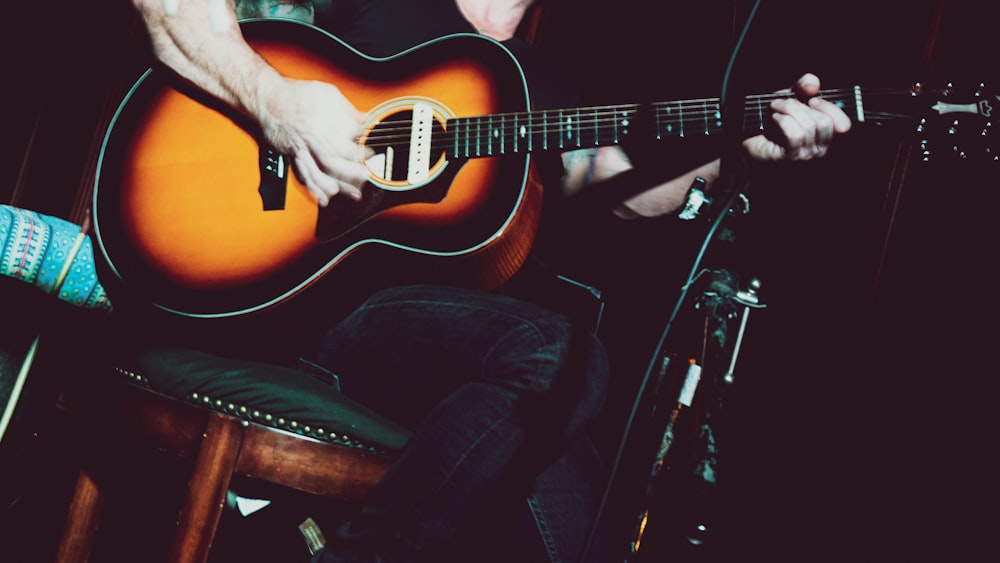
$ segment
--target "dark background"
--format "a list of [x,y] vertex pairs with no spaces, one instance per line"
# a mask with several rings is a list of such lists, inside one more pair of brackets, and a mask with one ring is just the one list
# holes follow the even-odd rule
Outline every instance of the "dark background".
[[[932,162],[923,164],[914,149],[915,135],[858,126],[821,161],[763,171],[751,187],[752,213],[738,225],[736,251],[712,256],[741,277],[760,276],[766,309],[752,313],[735,386],[728,390],[720,454],[721,504],[703,503],[665,486],[648,530],[650,558],[697,559],[980,561],[997,559],[995,415],[996,253],[997,165],[973,154],[965,160],[953,156],[946,123],[932,122]],[[2,94],[6,116],[0,187],[2,201],[79,221],[104,120],[142,65],[143,45],[134,41],[128,3],[91,0],[26,4],[8,10],[0,37],[8,57]],[[806,70],[819,74],[826,86],[907,87],[916,81],[937,87],[952,81],[962,93],[997,84],[995,9],[987,2],[931,0],[813,3],[765,0],[743,48],[736,82],[751,94],[782,88]],[[685,2],[551,2],[542,31],[542,47],[578,81],[586,103],[612,103],[717,96],[734,34],[752,3],[717,0]],[[659,333],[677,298],[680,277],[689,267],[698,232],[671,219],[625,223],[598,219],[588,224],[568,224],[556,241],[564,244],[560,261],[566,272],[603,290],[608,303],[602,333],[611,354],[614,380],[604,436],[611,450]],[[51,495],[4,506],[3,528],[25,538],[24,529],[59,530],[68,471],[58,451],[58,432],[28,419],[14,429],[24,450],[0,449],[0,470],[8,484],[24,478],[24,490],[46,489]],[[5,326],[3,374],[9,378],[33,331],[59,321],[64,311],[49,312],[12,285],[4,283]],[[686,515],[706,512],[713,525],[707,546],[692,550],[674,537],[688,522]],[[638,148],[637,166],[654,166],[661,154],[701,157],[693,147]],[[983,120],[962,119],[962,147],[975,147]],[[621,499],[635,496],[635,481],[618,484]],[[632,466],[643,467],[645,451],[629,450]],[[668,344],[681,343],[691,329],[681,325]],[[607,517],[628,529],[628,510]],[[55,366],[72,370],[72,360]]]

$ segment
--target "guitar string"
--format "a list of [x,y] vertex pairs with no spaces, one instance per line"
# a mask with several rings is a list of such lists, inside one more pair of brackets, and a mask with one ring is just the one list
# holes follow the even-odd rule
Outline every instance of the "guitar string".
[[[554,118],[561,113],[570,120],[579,115],[575,128],[578,137],[591,135],[615,126],[623,117],[623,112],[638,114],[642,109],[637,103],[606,106],[596,106],[568,109],[541,110],[455,118],[458,128],[463,123],[471,128],[474,122],[479,131],[475,134],[468,130],[465,135],[478,140],[494,138],[499,127],[483,127],[485,118],[491,118],[495,121],[517,123],[517,130],[525,129],[522,136],[554,133],[562,128],[564,120]],[[706,107],[718,103],[718,98],[705,98],[675,102],[657,102],[650,104],[662,124],[674,124],[697,121],[706,122],[718,118],[718,107]],[[374,129],[367,137],[366,145],[373,148],[392,145],[409,140],[411,128],[409,120],[399,120],[390,125]],[[747,109],[762,111],[766,102],[789,97],[788,91],[747,97]],[[834,102],[854,101],[854,89],[820,90],[819,96]],[[897,96],[901,94],[914,95],[912,90],[887,89],[883,90],[865,90],[865,99],[888,95]],[[865,111],[867,116],[874,118],[908,118],[913,116],[898,113]],[[756,121],[752,115],[744,119],[744,125]],[[712,123],[709,128],[719,128],[722,124]],[[692,131],[699,131],[701,127],[692,127]],[[539,119],[547,121],[539,124]]]
[[[578,124],[609,123],[605,119],[611,117],[617,118],[622,110],[639,110],[639,104],[620,104],[605,106],[595,106],[567,109],[538,110],[525,112],[503,113],[478,116],[466,116],[454,118],[458,121],[470,122],[490,118],[513,122],[514,118],[520,116],[545,116],[562,113],[566,116],[572,117],[578,113],[581,117]],[[702,100],[687,100],[679,102],[657,102],[650,105],[659,112],[672,112],[676,108],[685,118],[700,119],[715,115],[718,111],[718,107],[706,109],[706,104],[718,104],[718,98],[706,98]],[[377,129],[378,136],[400,132],[409,133],[411,121],[399,120],[391,123],[403,126],[397,127],[383,125]],[[841,96],[838,91],[825,91],[818,94],[823,98],[832,101],[853,101],[853,91]],[[788,98],[787,94],[778,93],[769,95],[757,96],[757,105],[768,99]],[[897,95],[903,91],[891,90],[884,92],[865,92],[865,98],[887,93]],[[544,127],[534,120],[529,126],[536,128]],[[521,119],[518,125],[527,125],[527,120]],[[552,119],[548,124],[559,124],[558,120]],[[753,102],[748,102],[747,108],[752,110]],[[836,92],[839,94],[831,96],[828,92]]]
[[[493,117],[505,119],[510,116],[530,116],[563,113],[570,116],[575,114],[586,115],[587,121],[592,121],[591,116],[605,117],[609,115],[616,115],[624,109],[640,109],[640,104],[619,104],[604,106],[592,106],[579,108],[542,110],[475,116],[463,116],[454,119],[468,121]],[[660,111],[671,111],[676,107],[686,116],[703,118],[707,115],[714,115],[718,110],[718,98],[706,98],[676,102],[656,102],[649,105]],[[832,101],[853,101],[853,90],[829,90],[820,92],[819,96]],[[897,96],[901,94],[913,95],[912,90],[865,90],[865,98],[877,97],[887,94]],[[751,100],[756,99],[758,104],[764,101],[789,97],[787,93],[775,93],[766,95],[748,97],[747,108],[751,107],[755,104]],[[401,120],[393,123],[403,124],[402,127],[383,126],[378,129],[379,133],[402,131],[410,132],[409,121]],[[706,109],[705,105],[716,104],[714,108]],[[531,126],[540,126],[535,122]]]
[[[587,114],[587,119],[594,115],[603,116],[614,116],[623,110],[639,110],[640,104],[614,104],[603,106],[587,106],[578,108],[541,110],[476,116],[464,116],[456,119],[463,120],[473,120],[491,117],[505,119],[512,116],[541,116],[545,114],[557,114],[561,112],[568,114]],[[670,102],[655,102],[649,105],[659,110],[663,109],[667,111],[677,108],[687,115],[695,116],[712,114],[718,109],[706,110],[704,106],[708,104],[718,104],[719,98],[702,98]],[[747,97],[748,100],[758,99],[758,103],[763,100],[784,98],[788,97],[789,93],[774,93]],[[402,123],[403,127],[381,127],[378,132],[410,131],[409,121],[402,120],[393,123]],[[533,122],[532,126],[542,127],[542,125]],[[683,111],[687,108],[696,108],[689,111]],[[824,96],[824,91],[819,94]],[[753,103],[748,102],[748,106]],[[832,90],[828,92],[837,92]]]

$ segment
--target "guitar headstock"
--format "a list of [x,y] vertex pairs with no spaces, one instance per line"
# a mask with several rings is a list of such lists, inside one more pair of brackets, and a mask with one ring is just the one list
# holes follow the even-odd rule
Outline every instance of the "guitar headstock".
[[[927,162],[934,160],[968,160],[1000,162],[1000,150],[992,146],[992,133],[993,121],[1000,109],[1000,96],[988,90],[983,82],[972,88],[958,88],[952,82],[941,88],[931,88],[917,82],[904,94],[887,95],[886,91],[874,91],[871,96],[866,96],[865,121],[882,126],[891,121],[902,121],[912,123],[921,160]],[[878,103],[888,102],[894,105],[893,111],[878,111]]]
[[[991,144],[991,137],[994,115],[1000,108],[1000,96],[989,91],[984,83],[979,83],[970,94],[961,94],[953,84],[949,83],[935,95],[930,97],[935,101],[929,108],[933,113],[929,117],[920,119],[917,131],[920,136],[918,144],[922,161],[928,162],[933,158],[943,157],[942,152],[950,159],[986,161],[1000,162],[1000,154]],[[920,84],[914,87],[918,96]]]

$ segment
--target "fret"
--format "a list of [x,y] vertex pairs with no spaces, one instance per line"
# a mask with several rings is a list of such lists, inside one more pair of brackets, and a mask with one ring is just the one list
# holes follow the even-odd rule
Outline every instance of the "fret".
[[611,114],[611,142],[617,145],[618,143],[618,110],[614,110]]
[[677,106],[678,110],[678,114],[679,136],[683,138],[685,135],[685,125],[684,120],[683,107],[682,103],[678,103]]
[[667,122],[663,130],[667,134],[673,135],[674,131],[673,119],[672,112],[673,111],[669,102],[664,104],[664,111],[667,118]]
[[655,135],[657,140],[662,140],[662,127],[660,118],[661,114],[659,107],[654,104],[655,129]]
[[576,112],[576,122],[577,130],[575,140],[576,138],[576,145],[578,148],[581,147],[581,140],[582,126],[580,120],[580,111],[577,107]]
[[708,100],[704,99],[702,103],[703,107],[703,111],[704,117],[703,116],[704,128],[704,135],[710,135],[709,124],[709,111]]
[[758,121],[758,130],[763,131],[765,127],[763,112],[763,108],[762,99],[758,97],[756,100]]
[[470,157],[470,142],[471,124],[471,120],[465,120],[466,125],[465,144],[465,157],[468,158]]
[[559,115],[557,131],[559,141],[558,145],[560,149],[564,149],[564,136],[563,132],[565,131],[567,135],[571,135],[572,127],[571,123],[567,121],[564,126],[564,115],[562,110],[560,110]]
[[518,115],[516,112],[513,116],[513,132],[512,136],[513,140],[513,152],[516,153],[518,152],[518,139],[521,134],[520,129],[518,123]]
[[600,146],[601,142],[601,123],[597,115],[597,109],[595,106],[594,111],[594,146]]
[[500,117],[500,126],[499,143],[500,141],[499,151],[501,155],[505,154],[505,145],[504,147],[506,133],[505,124],[505,115],[501,114]]
[[493,118],[492,114],[488,116],[487,149],[487,155],[492,157],[493,153],[492,149],[493,147],[494,130],[493,125]]
[[542,111],[543,125],[542,134],[543,136],[543,150],[548,150],[548,124],[547,111]]
[[475,141],[476,149],[476,156],[478,157],[482,155],[481,146],[481,138],[482,140],[481,131],[481,126],[482,116],[476,118],[476,137]]
[[[533,149],[533,135],[534,137],[532,118],[532,113],[528,113],[528,125],[526,131],[528,142],[528,150],[530,153]],[[522,136],[524,133],[522,131]]]

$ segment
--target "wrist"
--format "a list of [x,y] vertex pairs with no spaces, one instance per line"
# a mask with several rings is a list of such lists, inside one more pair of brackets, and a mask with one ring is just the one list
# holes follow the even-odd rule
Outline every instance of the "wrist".
[[248,73],[245,79],[245,83],[239,89],[236,98],[236,105],[241,111],[259,122],[263,122],[277,113],[277,105],[283,96],[282,90],[286,88],[289,80],[272,67],[261,60],[261,64]]

